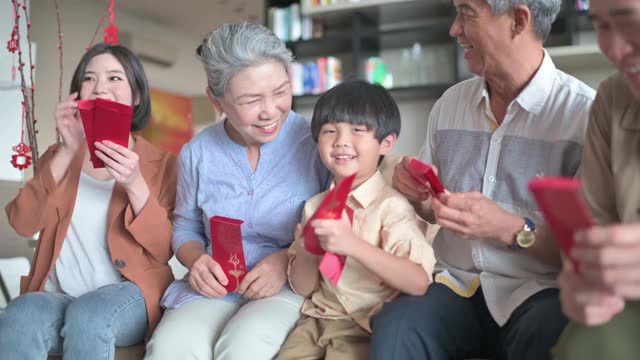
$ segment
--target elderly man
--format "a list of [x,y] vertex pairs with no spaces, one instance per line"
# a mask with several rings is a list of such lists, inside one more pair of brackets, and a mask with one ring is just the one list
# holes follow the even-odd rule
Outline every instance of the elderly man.
[[640,243],[640,0],[592,0],[590,11],[598,36],[599,47],[619,71],[601,84],[591,111],[583,160],[583,179],[585,196],[599,225],[576,236],[577,244],[573,254],[580,264],[580,272],[576,273],[567,263],[559,279],[563,311],[573,322],[565,331],[556,349],[556,356],[561,359],[635,359],[640,352]]
[[537,176],[574,176],[578,171],[590,107],[595,95],[594,91],[576,79],[557,70],[542,45],[560,8],[561,0],[453,0],[458,14],[449,32],[464,50],[464,56],[468,69],[479,76],[451,87],[434,106],[430,115],[425,143],[418,158],[435,166],[448,192],[437,199],[429,199],[426,191],[407,174],[407,158],[395,168],[394,186],[414,202],[417,211],[425,220],[434,217],[442,227],[433,242],[437,260],[435,281],[424,296],[399,298],[384,307],[373,321],[371,359],[461,359],[473,357],[494,357],[500,359],[546,359],[568,320],[562,314],[555,280],[561,266],[558,251],[553,240],[543,234],[540,214],[527,188],[528,181]]

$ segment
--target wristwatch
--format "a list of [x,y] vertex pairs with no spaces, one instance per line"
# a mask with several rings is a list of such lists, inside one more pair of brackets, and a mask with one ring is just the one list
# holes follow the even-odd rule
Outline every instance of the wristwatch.
[[515,234],[514,243],[509,248],[516,249],[525,249],[531,247],[536,241],[536,229],[535,224],[530,218],[524,217],[525,222],[522,229]]

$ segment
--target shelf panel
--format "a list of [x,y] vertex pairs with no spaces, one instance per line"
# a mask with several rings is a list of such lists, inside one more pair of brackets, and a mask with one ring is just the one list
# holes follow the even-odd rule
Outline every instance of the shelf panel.
[[305,40],[290,42],[286,42],[287,47],[292,50],[297,58],[303,57],[318,56],[316,57],[331,55],[338,53],[350,52],[352,48],[352,43],[351,34],[346,34],[342,35],[330,35],[320,38]]
[[[449,83],[447,84],[439,84],[416,86],[387,89],[396,101],[404,99],[411,99],[423,97],[426,98],[438,98],[449,88],[455,84]],[[308,95],[294,96],[293,98],[296,106],[313,106],[322,94],[310,94]]]
[[421,24],[413,24],[405,26],[393,27],[389,27],[378,29],[368,29],[363,32],[362,39],[377,44],[381,49],[386,48],[394,48],[411,47],[413,43],[432,44],[453,43],[454,40],[449,36],[449,31],[450,19],[438,19],[440,20]]
[[316,18],[322,18],[325,23],[330,24],[344,24],[352,14],[357,13],[381,25],[423,20],[429,18],[450,15],[453,13],[453,7],[448,0],[363,0],[352,2],[344,1],[334,5],[309,7],[308,3],[301,5],[301,12],[305,15],[310,15]]
[[566,46],[550,47],[546,49],[557,67],[561,69],[568,69],[589,68],[607,66],[610,64],[607,58],[602,54],[597,45],[593,44],[588,45],[576,45]]
[[365,27],[363,30],[363,37],[377,37],[396,33],[413,32],[433,32],[444,33],[448,35],[453,19],[449,17],[439,17],[441,18],[436,18],[425,21],[417,22],[408,22],[384,26],[380,28],[373,28]]
[[351,11],[369,8],[383,5],[407,3],[418,3],[420,0],[373,0],[345,1],[333,5],[317,6],[311,6],[310,0],[303,0],[301,9],[302,15],[311,15],[313,16],[337,14],[343,12]]

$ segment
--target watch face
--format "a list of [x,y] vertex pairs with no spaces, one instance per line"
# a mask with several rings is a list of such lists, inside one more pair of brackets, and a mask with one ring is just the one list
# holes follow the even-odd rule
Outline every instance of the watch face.
[[536,239],[535,232],[531,231],[522,231],[517,235],[516,240],[517,243],[520,247],[527,248],[531,246],[535,243]]

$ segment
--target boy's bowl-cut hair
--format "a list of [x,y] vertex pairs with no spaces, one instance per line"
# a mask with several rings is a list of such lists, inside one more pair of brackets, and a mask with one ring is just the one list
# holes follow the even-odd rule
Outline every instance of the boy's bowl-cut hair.
[[320,130],[323,125],[329,123],[347,123],[355,125],[364,125],[369,129],[375,129],[375,137],[380,142],[392,133],[399,137],[401,126],[401,118],[397,104],[386,89],[379,85],[360,80],[351,80],[342,83],[330,89],[321,96],[315,105],[312,118],[311,129],[313,138],[317,143]]

